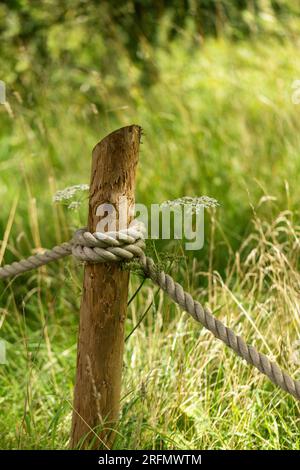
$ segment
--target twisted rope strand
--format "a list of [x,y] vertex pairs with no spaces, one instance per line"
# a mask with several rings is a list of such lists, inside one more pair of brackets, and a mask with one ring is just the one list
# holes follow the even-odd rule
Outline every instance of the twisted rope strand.
[[176,303],[183,309],[189,313],[196,321],[200,323],[207,329],[217,338],[223,342],[242,358],[246,360],[251,365],[255,367],[262,373],[268,377],[273,383],[292,395],[300,401],[300,382],[294,380],[274,362],[270,361],[267,356],[259,352],[252,346],[247,344],[242,337],[235,334],[233,330],[225,326],[220,320],[216,319],[212,313],[208,308],[204,308],[199,302],[195,301],[189,293],[185,292],[182,286],[173,280],[173,278],[164,272],[158,272],[152,259],[144,256],[139,260],[146,275],[154,282]]
[[0,270],[0,279],[8,278],[36,269],[53,261],[56,261],[60,259],[70,255],[72,252],[72,248],[73,246],[71,242],[65,243],[55,247],[51,250],[48,250],[41,254],[34,255],[20,261],[12,263],[13,264],[3,266]]
[[146,276],[159,286],[170,298],[214,335],[228,346],[237,354],[265,375],[276,385],[300,401],[300,382],[294,380],[274,362],[270,361],[267,356],[257,351],[253,346],[249,345],[231,329],[225,326],[221,321],[216,318],[208,308],[204,308],[200,303],[194,300],[190,294],[184,291],[183,287],[170,276],[162,271],[158,271],[153,260],[144,254],[144,228],[140,223],[136,223],[130,228],[118,232],[92,233],[88,232],[86,228],[81,229],[76,232],[74,238],[68,243],[64,243],[42,254],[38,254],[25,259],[0,268],[0,279],[8,278],[37,268],[71,254],[81,261],[93,263],[129,260],[137,257]]
[[53,261],[56,261],[72,254],[76,258],[83,262],[95,263],[128,260],[142,256],[145,248],[144,237],[145,228],[140,222],[134,221],[129,228],[118,231],[102,233],[101,232],[89,233],[86,227],[76,231],[73,239],[41,254],[34,255],[30,257],[0,268],[0,279],[5,279],[36,269]]

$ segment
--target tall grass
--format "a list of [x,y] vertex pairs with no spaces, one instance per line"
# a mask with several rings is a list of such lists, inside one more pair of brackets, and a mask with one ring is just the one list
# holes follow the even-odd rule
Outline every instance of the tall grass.
[[[298,378],[299,298],[299,108],[291,102],[292,82],[300,76],[298,45],[293,38],[286,37],[280,41],[269,38],[232,42],[225,38],[209,39],[200,47],[187,29],[173,43],[167,43],[162,26],[158,45],[154,48],[145,42],[143,49],[157,75],[150,87],[143,84],[140,71],[121,46],[118,50],[117,73],[103,73],[101,67],[82,69],[49,66],[41,83],[35,83],[34,102],[30,101],[30,79],[24,91],[8,89],[8,104],[0,107],[1,133],[0,145],[1,199],[0,233],[2,240],[0,251],[1,262],[9,262],[67,239],[74,229],[86,223],[86,200],[77,213],[52,203],[52,197],[56,190],[75,184],[89,182],[90,150],[99,139],[115,128],[135,122],[142,125],[144,130],[138,177],[137,201],[148,204],[187,195],[192,196],[206,194],[219,200],[222,207],[206,216],[206,242],[203,250],[172,266],[171,272],[199,300],[210,305],[221,319]],[[245,364],[171,303],[148,281],[129,308],[126,332],[122,410],[116,448],[154,448],[299,449],[299,404]],[[73,260],[55,264],[1,285],[0,336],[7,341],[8,365],[0,366],[1,448],[67,448],[71,414],[82,269]],[[70,90],[67,77],[75,73],[79,87]],[[138,286],[140,281],[133,275],[131,279],[131,294]],[[166,249],[182,253],[181,247],[171,243]],[[144,320],[131,336],[131,331],[147,310]]]

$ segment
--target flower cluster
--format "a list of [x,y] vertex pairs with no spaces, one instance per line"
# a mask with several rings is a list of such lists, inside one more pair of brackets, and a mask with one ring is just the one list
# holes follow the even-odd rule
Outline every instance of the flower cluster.
[[190,209],[193,213],[198,214],[204,208],[217,207],[220,205],[216,199],[206,196],[196,197],[185,196],[174,200],[170,200],[164,201],[161,205],[161,207],[180,208],[185,207]]

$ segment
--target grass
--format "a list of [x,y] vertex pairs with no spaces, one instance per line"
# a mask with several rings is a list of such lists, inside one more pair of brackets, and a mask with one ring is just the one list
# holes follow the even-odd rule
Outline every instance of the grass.
[[[8,91],[8,104],[0,107],[1,238],[0,261],[11,261],[68,239],[73,230],[86,222],[86,199],[77,212],[52,203],[53,193],[67,186],[89,182],[90,150],[99,139],[115,128],[135,122],[143,126],[144,132],[138,177],[137,200],[147,204],[180,197],[206,194],[221,201],[221,208],[207,214],[205,249],[172,266],[172,274],[199,300],[210,305],[220,319],[299,379],[299,229],[299,108],[291,102],[292,82],[300,77],[298,43],[288,36],[279,41],[268,37],[236,42],[223,38],[207,40],[196,48],[193,36],[187,29],[172,43],[166,43],[163,26],[160,41],[155,49],[144,43],[142,52],[151,62],[155,75],[151,86],[144,85],[140,70],[119,45],[117,71],[114,62],[110,73],[94,66],[69,68],[58,54],[57,64],[50,64],[39,82],[28,68],[22,74],[23,85]],[[299,404],[242,361],[191,320],[147,281],[129,308],[126,330],[127,336],[150,305],[146,318],[126,342],[121,417],[115,448],[135,449],[299,449]],[[73,260],[54,264],[1,285],[0,334],[7,342],[8,364],[0,367],[0,391],[1,417],[0,448],[5,449],[67,448],[71,415],[82,270]],[[131,275],[130,295],[134,293],[140,280]],[[181,247],[171,243],[164,249],[181,252]],[[23,61],[30,60],[30,51],[23,50]]]

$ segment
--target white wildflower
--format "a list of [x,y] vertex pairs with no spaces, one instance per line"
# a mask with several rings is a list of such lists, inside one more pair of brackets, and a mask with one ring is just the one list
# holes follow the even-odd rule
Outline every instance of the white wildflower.
[[217,200],[213,198],[206,196],[196,197],[184,196],[184,197],[173,200],[164,201],[161,205],[162,208],[167,207],[176,208],[180,208],[185,207],[189,209],[197,215],[203,208],[216,207],[220,205]]
[[82,192],[85,192],[89,190],[89,185],[85,184],[79,184],[69,187],[68,187],[62,190],[57,191],[56,193],[53,197],[53,202],[60,202],[69,201],[75,197],[76,196],[81,195]]

